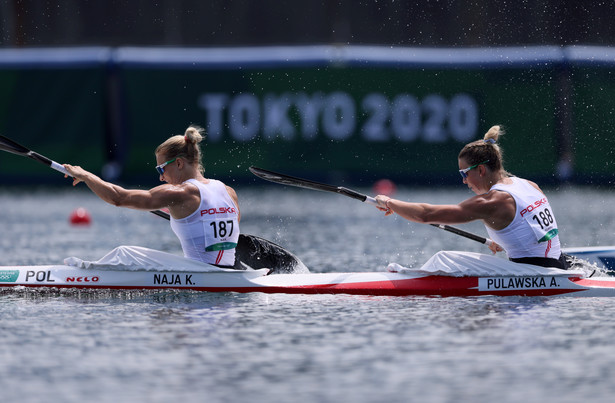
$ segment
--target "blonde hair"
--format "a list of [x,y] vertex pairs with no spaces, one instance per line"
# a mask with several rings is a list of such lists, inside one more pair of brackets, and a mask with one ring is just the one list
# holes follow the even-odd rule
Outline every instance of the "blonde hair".
[[503,169],[503,152],[497,143],[500,137],[505,134],[504,128],[500,125],[494,125],[486,132],[482,140],[477,140],[466,145],[460,152],[458,158],[463,159],[470,165],[473,165],[483,163],[494,171],[503,171],[504,174],[511,175]]
[[175,135],[169,138],[157,147],[155,151],[155,155],[161,154],[165,156],[165,159],[169,160],[180,157],[185,159],[190,165],[196,165],[201,173],[204,174],[204,168],[202,164],[201,157],[202,154],[199,143],[205,138],[204,129],[195,125],[190,125],[186,130],[184,135]]

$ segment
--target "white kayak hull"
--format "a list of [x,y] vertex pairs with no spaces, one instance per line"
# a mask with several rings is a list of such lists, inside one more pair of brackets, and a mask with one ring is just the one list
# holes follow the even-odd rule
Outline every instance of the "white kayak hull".
[[[401,296],[418,295],[441,296],[472,296],[489,295],[550,296],[563,295],[592,297],[615,296],[615,277],[606,276],[585,278],[577,272],[559,272],[553,275],[533,274],[517,275],[501,274],[504,266],[510,263],[504,259],[489,260],[485,255],[479,255],[496,268],[497,275],[475,275],[453,276],[408,271],[402,272],[354,272],[267,274],[269,269],[249,270],[225,270],[202,264],[203,271],[193,271],[187,267],[183,271],[140,270],[85,268],[67,265],[13,266],[0,266],[0,287],[37,287],[103,289],[180,289],[213,292],[245,292],[312,294],[344,294]],[[569,248],[566,252],[604,266],[615,259],[615,247]],[[465,258],[464,254],[447,253],[457,259]]]
[[615,296],[615,277],[581,278],[573,276],[456,277],[442,276],[415,276],[401,273],[379,272],[284,274],[264,275],[263,271],[207,272],[172,272],[91,270],[61,265],[49,266],[38,266],[0,267],[0,287],[41,287],[107,289],[181,289],[212,292],[252,292],[308,294],[348,294],[405,296],[409,295],[464,296],[496,295],[545,296],[566,295],[592,297]]

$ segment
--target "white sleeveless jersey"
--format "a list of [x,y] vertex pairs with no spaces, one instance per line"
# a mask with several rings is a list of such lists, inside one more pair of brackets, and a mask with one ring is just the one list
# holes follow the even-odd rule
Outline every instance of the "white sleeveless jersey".
[[232,266],[235,262],[235,251],[240,233],[238,216],[238,209],[223,183],[219,181],[210,179],[209,184],[204,184],[192,178],[183,183],[189,182],[199,189],[201,202],[197,210],[187,217],[180,219],[171,218],[171,228],[180,240],[185,257],[211,264],[226,266]]
[[516,212],[513,221],[505,228],[498,231],[486,226],[489,237],[503,247],[509,258],[538,257],[559,259],[561,251],[557,224],[553,212],[545,195],[530,184],[527,180],[511,176],[512,184],[496,184],[490,189],[508,192],[514,198],[516,205]]

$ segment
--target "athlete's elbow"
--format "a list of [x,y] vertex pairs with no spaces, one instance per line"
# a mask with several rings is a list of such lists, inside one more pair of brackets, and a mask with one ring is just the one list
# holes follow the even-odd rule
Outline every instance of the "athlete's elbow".
[[425,224],[434,224],[434,223],[438,224],[442,223],[442,216],[440,215],[428,212],[423,212],[425,213],[416,216],[416,220],[414,220],[418,223]]
[[420,215],[406,215],[402,213],[400,215],[408,220],[421,224],[425,224],[430,222],[429,221],[427,218],[427,217]]
[[430,224],[435,222],[427,217],[419,216],[415,218],[414,221],[420,224]]
[[105,201],[109,202],[108,203],[116,207],[124,207],[124,206],[121,200],[115,199],[116,198],[112,198]]
[[109,196],[106,200],[108,203],[117,207],[129,207],[128,199],[120,194],[115,193],[111,195],[109,195]]

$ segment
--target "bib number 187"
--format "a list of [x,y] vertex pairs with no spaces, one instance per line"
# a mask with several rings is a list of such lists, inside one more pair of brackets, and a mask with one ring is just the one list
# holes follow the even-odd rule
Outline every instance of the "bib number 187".
[[214,238],[224,238],[231,235],[233,232],[233,220],[228,220],[226,221],[215,221],[210,223],[210,226],[213,228]]

